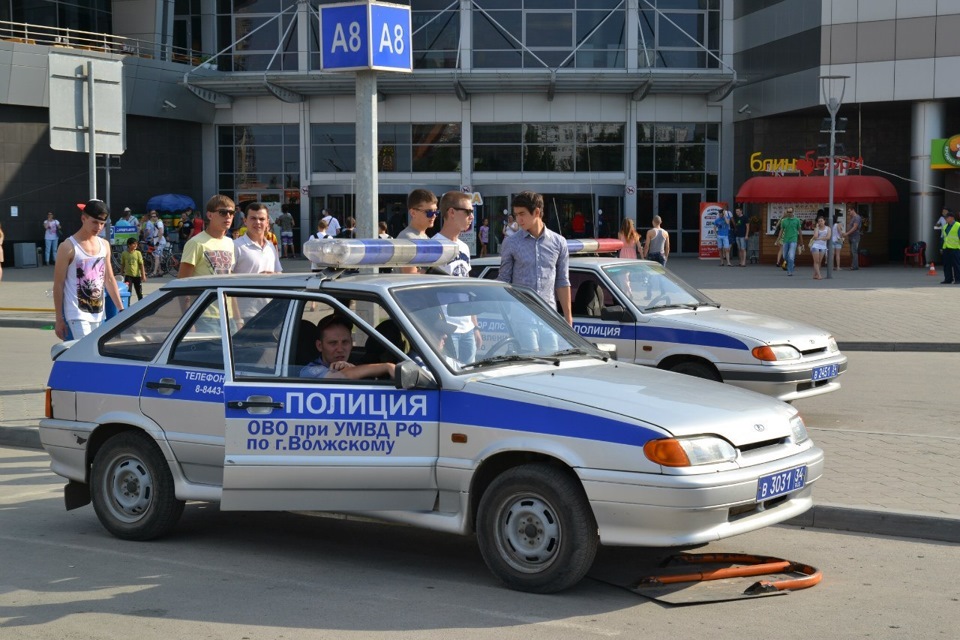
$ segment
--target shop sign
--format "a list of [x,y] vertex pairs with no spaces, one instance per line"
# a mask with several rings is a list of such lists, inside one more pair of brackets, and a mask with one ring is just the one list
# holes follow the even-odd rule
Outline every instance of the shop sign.
[[960,133],[947,139],[933,139],[931,143],[931,169],[953,169],[960,168]]
[[[830,175],[830,157],[820,157],[816,155],[816,151],[810,150],[801,158],[764,158],[761,152],[753,152],[750,157],[750,170],[754,173],[767,173],[773,175],[800,174],[807,176],[817,174]],[[835,175],[846,175],[852,170],[861,169],[863,165],[863,157],[834,156]]]

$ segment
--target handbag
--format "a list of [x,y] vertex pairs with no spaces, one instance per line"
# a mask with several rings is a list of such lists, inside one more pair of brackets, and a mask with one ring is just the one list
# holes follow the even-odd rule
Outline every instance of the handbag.
[[816,232],[809,240],[807,244],[809,250],[811,251],[813,250],[813,246],[816,240]]

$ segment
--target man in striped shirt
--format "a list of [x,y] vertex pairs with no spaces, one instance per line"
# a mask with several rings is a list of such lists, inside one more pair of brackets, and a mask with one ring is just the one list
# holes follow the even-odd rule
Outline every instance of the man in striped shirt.
[[548,229],[543,220],[544,201],[542,195],[527,190],[516,195],[511,207],[521,231],[505,239],[501,248],[501,264],[498,277],[500,281],[528,286],[535,290],[549,306],[556,309],[558,301],[564,319],[572,326],[573,322],[571,308],[571,290],[569,278],[569,254],[566,240],[560,235]]

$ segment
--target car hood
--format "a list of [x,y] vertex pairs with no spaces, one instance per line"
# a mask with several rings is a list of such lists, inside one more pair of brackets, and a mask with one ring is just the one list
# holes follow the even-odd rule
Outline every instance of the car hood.
[[738,310],[710,307],[703,307],[696,311],[673,313],[669,315],[669,321],[685,328],[711,331],[748,338],[752,338],[766,344],[789,344],[802,352],[827,346],[830,335],[827,331],[811,325],[781,318]]
[[786,404],[763,395],[715,382],[627,363],[599,362],[595,364],[563,363],[558,367],[522,367],[526,372],[480,379],[477,384],[500,387],[504,390],[492,395],[510,395],[508,390],[536,396],[534,402],[547,406],[562,406],[572,403],[608,417],[620,416],[658,427],[675,436],[718,434],[737,446],[784,437],[791,434],[790,419],[797,412]]

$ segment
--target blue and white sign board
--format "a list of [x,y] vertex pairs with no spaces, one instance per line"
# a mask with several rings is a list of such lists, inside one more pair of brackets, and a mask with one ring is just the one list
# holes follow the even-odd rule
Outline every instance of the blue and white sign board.
[[411,15],[409,6],[375,2],[363,2],[320,6],[321,68],[326,71],[342,71],[371,70],[411,72],[412,66]]

